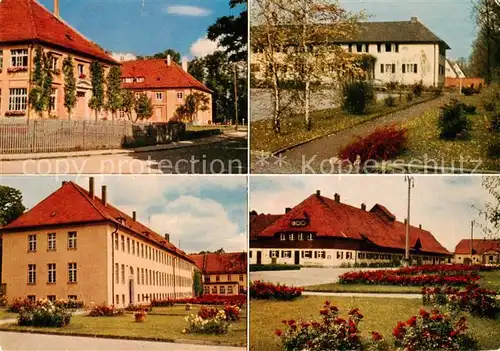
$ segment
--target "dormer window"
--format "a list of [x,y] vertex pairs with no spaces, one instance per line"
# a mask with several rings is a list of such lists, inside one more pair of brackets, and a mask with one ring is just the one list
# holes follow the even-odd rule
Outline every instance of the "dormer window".
[[136,82],[140,83],[144,82],[144,77],[138,77],[137,79],[136,77]]
[[286,239],[286,236],[283,232],[280,236],[280,240],[283,241],[287,240]]
[[293,219],[291,222],[291,226],[294,227],[305,227],[308,223],[309,222],[305,219]]
[[290,233],[292,234],[289,234],[289,239],[290,241],[294,241],[295,240],[294,235],[294,233]]
[[309,233],[307,239],[308,241],[312,241],[313,239],[313,234],[311,233]]
[[303,241],[304,240],[303,235],[303,233],[298,233],[298,239],[299,241]]

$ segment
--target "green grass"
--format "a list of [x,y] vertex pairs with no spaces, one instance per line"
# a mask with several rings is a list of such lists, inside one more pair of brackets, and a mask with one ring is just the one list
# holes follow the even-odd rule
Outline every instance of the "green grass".
[[18,315],[19,314],[13,313],[8,312],[6,308],[0,308],[0,320],[12,319],[16,319]]
[[[471,104],[477,107],[477,114],[468,116],[472,126],[469,138],[464,140],[449,141],[440,139],[437,124],[440,113],[439,109],[434,110],[423,114],[420,118],[416,118],[404,125],[408,130],[408,150],[401,158],[408,162],[413,159],[423,160],[426,154],[428,160],[436,160],[441,166],[441,161],[444,160],[444,165],[448,167],[454,162],[454,167],[474,168],[477,164],[477,160],[481,160],[482,164],[479,169],[496,170],[500,168],[500,159],[495,159],[489,158],[487,154],[488,146],[492,144],[499,137],[488,131],[489,120],[481,104],[481,95],[477,95],[466,97],[460,97],[460,100],[468,104]],[[461,156],[464,159],[463,166],[460,165]]]
[[184,307],[178,306],[172,308],[156,308],[153,313],[159,312],[163,314],[149,314],[146,318],[145,323],[135,323],[133,313],[127,313],[123,316],[115,317],[97,317],[73,316],[69,325],[63,328],[46,328],[20,327],[15,324],[4,325],[0,325],[0,330],[10,330],[28,332],[38,332],[58,334],[77,335],[81,335],[135,339],[145,339],[162,341],[193,342],[199,342],[216,345],[246,346],[246,318],[242,318],[238,323],[232,323],[231,327],[228,334],[222,336],[203,334],[185,334],[181,331],[188,326],[184,316],[189,313],[196,313],[197,309],[195,308],[191,311],[185,311]]
[[481,286],[482,286],[488,289],[494,290],[500,293],[500,270],[493,270],[495,271],[485,272],[481,273],[482,278],[480,282]]
[[[156,307],[148,314],[155,315],[162,315],[181,316],[185,316],[193,313],[197,313],[200,307],[194,305],[191,311],[186,311],[185,305],[176,305],[172,307]],[[247,312],[246,307],[243,307],[240,312],[240,316],[242,319],[246,318]],[[216,306],[219,308],[223,308],[225,306]],[[134,312],[129,312],[132,313]]]
[[387,107],[382,100],[371,108],[368,114],[364,115],[351,115],[339,108],[335,108],[311,112],[312,130],[308,132],[305,126],[304,118],[303,114],[294,114],[282,119],[281,128],[281,135],[276,135],[273,130],[272,125],[272,120],[269,118],[251,122],[251,150],[256,151],[275,152],[279,150],[313,138],[330,134],[346,129],[351,128],[359,124],[376,118],[386,114],[400,110],[431,98],[431,94],[425,94],[423,97],[414,99],[410,104],[404,103],[394,107]]
[[324,292],[357,293],[414,293],[421,294],[421,287],[409,286],[398,286],[384,285],[362,284],[348,284],[330,283],[325,284],[313,285],[303,287],[305,291]]
[[[306,296],[293,302],[284,302],[251,300],[251,319],[250,340],[251,350],[267,351],[280,350],[278,339],[274,334],[275,330],[283,327],[281,320],[285,319],[306,320],[319,319],[319,310],[327,298],[340,309],[341,315],[346,316],[351,308],[358,307],[365,317],[359,326],[364,338],[369,338],[371,331],[381,332],[392,345],[392,331],[398,321],[405,321],[418,313],[422,304],[420,299],[377,298],[335,297]],[[500,321],[479,318],[468,316],[470,332],[477,338],[482,349],[498,349],[500,345]]]

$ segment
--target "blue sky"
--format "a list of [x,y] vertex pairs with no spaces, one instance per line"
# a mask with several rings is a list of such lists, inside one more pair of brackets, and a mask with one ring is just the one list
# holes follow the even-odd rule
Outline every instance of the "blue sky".
[[[78,0],[60,0],[61,17],[87,37],[107,49],[114,52],[130,52],[144,55],[153,54],[169,48],[175,49],[185,56],[192,56],[190,50],[193,43],[205,37],[207,28],[222,16],[239,12],[239,9],[233,10],[229,9],[229,0]],[[38,0],[51,11],[53,10],[53,0]]]
[[[222,247],[227,251],[246,251],[247,245],[246,229],[248,216],[247,199],[247,180],[245,176],[192,176],[188,177],[170,176],[95,176],[97,193],[99,197],[101,185],[107,185],[109,202],[130,215],[135,210],[139,220],[161,234],[170,233],[172,242],[188,252],[198,252],[204,250],[216,250]],[[65,176],[52,177],[48,176],[19,177],[0,177],[0,184],[18,189],[22,192],[24,205],[29,209],[59,188],[62,181],[74,181],[84,188],[88,189],[88,177],[84,176],[77,177]]]
[[469,57],[472,43],[475,37],[475,32],[476,28],[472,13],[472,8],[473,0],[395,0],[391,1],[385,0],[341,0],[340,2],[344,8],[354,12],[358,12],[364,9],[368,15],[372,15],[368,20],[375,21],[399,21],[410,20],[411,17],[416,17],[432,31],[443,40],[453,49],[447,52],[447,56],[453,59],[457,59],[461,57]]
[[[360,176],[300,176],[280,177],[272,176],[252,177],[250,183],[250,210],[255,210],[260,213],[283,214],[286,207],[292,207],[320,189],[322,195],[332,198],[336,192],[341,195],[341,202],[356,206],[365,203],[369,209],[377,203],[384,205],[396,216],[397,220],[402,221],[406,218],[407,204],[407,184],[402,176],[371,176],[364,175]],[[414,225],[422,224],[423,228],[431,231],[441,244],[452,252],[459,241],[470,237],[470,224],[472,220],[481,221],[475,208],[482,208],[486,202],[492,200],[489,194],[481,187],[482,177],[478,176],[415,176],[415,188],[413,189],[410,222]],[[475,232],[475,238],[481,238],[485,235],[479,227]]]

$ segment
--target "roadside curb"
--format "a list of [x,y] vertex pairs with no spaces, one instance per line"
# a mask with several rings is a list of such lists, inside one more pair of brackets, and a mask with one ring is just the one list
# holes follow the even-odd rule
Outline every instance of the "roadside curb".
[[304,141],[301,141],[289,146],[281,148],[276,151],[251,151],[251,155],[260,155],[275,156],[291,150],[302,145],[306,144],[319,139],[332,136],[339,133],[356,127],[370,122],[375,121],[383,117],[391,115],[391,114],[406,110],[418,105],[432,101],[433,101],[446,95],[443,94],[438,96],[434,96],[428,99],[421,101],[415,103],[410,105],[403,108],[395,109],[389,112],[380,114],[370,119],[356,123],[348,127],[342,128],[338,130],[317,136],[311,138]]

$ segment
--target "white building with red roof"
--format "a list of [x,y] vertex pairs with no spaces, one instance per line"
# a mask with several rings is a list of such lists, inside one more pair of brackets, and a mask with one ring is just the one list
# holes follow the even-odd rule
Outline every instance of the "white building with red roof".
[[479,239],[462,239],[457,245],[455,249],[454,256],[455,263],[464,264],[500,264],[500,239],[490,239],[483,238]]
[[[369,211],[364,203],[357,207],[340,202],[340,194],[335,194],[333,199],[324,196],[318,191],[293,208],[286,208],[284,214],[258,214],[252,211],[250,221],[250,264],[286,264],[324,266],[356,265],[382,263],[399,263],[405,255],[406,223],[397,221],[394,215],[382,205],[376,204]],[[420,227],[410,226],[409,235],[411,257],[413,262],[421,264],[436,264],[450,261],[451,253],[439,243],[432,233]]]
[[122,72],[122,87],[133,91],[137,94],[144,93],[150,98],[153,106],[153,116],[147,121],[156,122],[167,122],[178,117],[176,113],[177,108],[185,103],[187,96],[194,93],[199,93],[205,95],[207,99],[206,109],[199,109],[194,117],[192,121],[186,121],[198,125],[206,125],[211,124],[213,120],[212,111],[212,92],[203,84],[197,80],[187,72],[187,64],[185,61],[182,66],[174,62],[170,57],[166,59],[149,59],[126,61],[121,62]]
[[135,212],[127,214],[107,202],[107,186],[102,187],[101,198],[97,197],[94,187],[94,179],[90,178],[88,191],[72,182],[64,182],[60,188],[10,224],[0,229],[3,240],[2,282],[5,286],[7,299],[11,302],[17,298],[80,299],[86,304],[103,302],[121,307],[125,307],[131,304],[148,304],[155,299],[165,299],[188,298],[193,296],[193,273],[196,265],[189,256],[170,242],[168,234],[162,236],[138,221]]
[[[55,0],[55,13],[50,12],[35,0],[0,0],[0,117],[9,116],[15,116],[29,118],[41,118],[30,109],[28,101],[34,65],[35,48],[40,47],[48,54],[52,56],[52,69],[53,81],[50,105],[50,111],[45,113],[44,118],[68,119],[69,115],[67,110],[64,106],[64,76],[62,72],[63,60],[70,55],[73,59],[77,90],[76,93],[77,101],[70,118],[77,120],[94,119],[95,115],[88,105],[92,95],[90,76],[90,64],[95,61],[102,63],[106,75],[112,65],[118,64],[111,56],[100,47],[88,39],[60,18],[58,8],[58,0]],[[101,113],[97,118],[106,118],[106,113]]]

